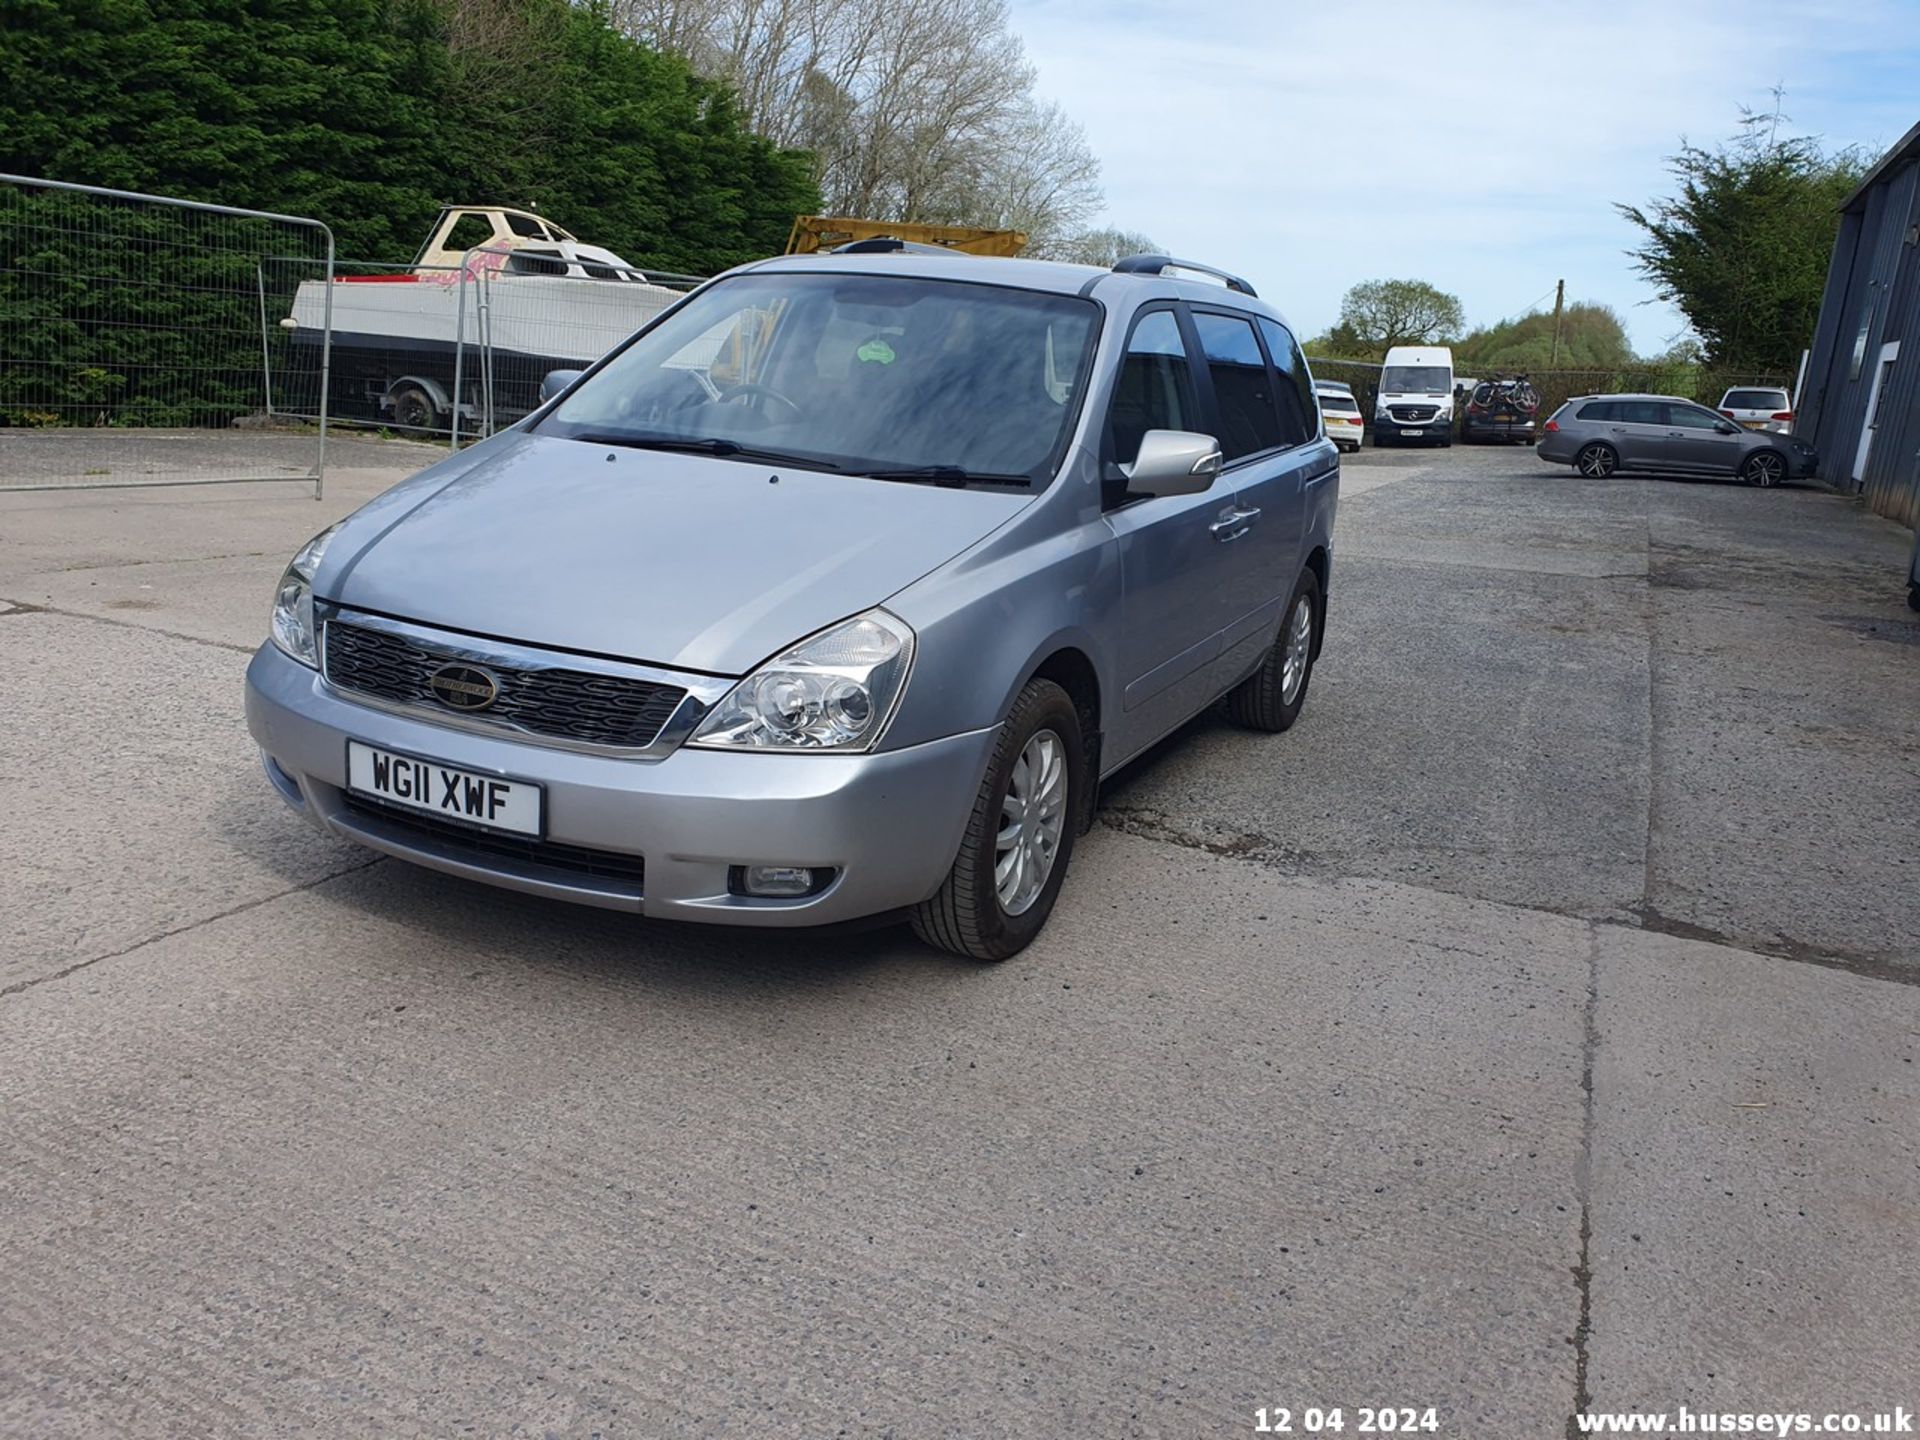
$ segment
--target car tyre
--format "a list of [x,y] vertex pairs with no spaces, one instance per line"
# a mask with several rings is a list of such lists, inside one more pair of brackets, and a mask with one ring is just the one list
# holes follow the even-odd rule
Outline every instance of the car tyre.
[[1283,732],[1293,725],[1305,703],[1323,619],[1322,594],[1317,574],[1310,569],[1303,572],[1290,599],[1278,634],[1258,670],[1228,694],[1228,710],[1232,721],[1243,726],[1271,733]]
[[[1035,678],[1022,688],[1001,728],[953,865],[938,892],[909,913],[911,928],[923,942],[956,955],[984,962],[1002,961],[1020,952],[1037,936],[1051,912],[1071,859],[1086,776],[1079,709],[1065,690],[1050,681]],[[1046,868],[1037,889],[1029,896],[1009,876],[1040,860]]]
[[1916,611],[1920,611],[1920,583],[1914,583],[1909,586],[1907,601],[1909,608]]
[[1617,452],[1609,445],[1599,442],[1593,442],[1582,447],[1575,456],[1574,463],[1576,470],[1587,478],[1608,479],[1617,471],[1619,462]]
[[1757,488],[1771,488],[1777,486],[1785,479],[1787,466],[1784,458],[1776,451],[1770,448],[1754,451],[1742,464],[1739,475],[1744,482]]

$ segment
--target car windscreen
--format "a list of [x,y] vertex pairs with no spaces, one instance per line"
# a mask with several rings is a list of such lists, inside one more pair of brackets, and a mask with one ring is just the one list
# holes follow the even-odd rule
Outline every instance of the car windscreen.
[[1381,390],[1386,393],[1404,394],[1411,393],[1440,394],[1450,393],[1452,384],[1451,372],[1445,366],[1386,366],[1382,373]]
[[1356,411],[1358,408],[1356,398],[1350,394],[1326,391],[1316,392],[1322,410],[1345,411]]
[[1772,390],[1731,390],[1723,399],[1721,408],[1732,409],[1764,410],[1770,412],[1780,412],[1788,409],[1788,397],[1784,391]]
[[713,284],[662,319],[580,384],[537,428],[540,434],[776,459],[798,466],[964,483],[968,478],[1043,483],[1058,465],[1079,409],[1099,308],[1077,297],[921,277],[808,272],[744,275]]

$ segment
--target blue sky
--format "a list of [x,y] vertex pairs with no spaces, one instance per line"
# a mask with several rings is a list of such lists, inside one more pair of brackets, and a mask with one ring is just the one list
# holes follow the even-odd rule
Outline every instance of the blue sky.
[[1771,110],[1773,85],[1785,86],[1786,130],[1881,152],[1920,119],[1920,0],[1552,3],[1512,6],[1223,0],[1188,6],[1148,0],[1011,0],[1013,22],[1040,74],[1040,89],[1081,123],[1102,163],[1108,223],[1146,233],[1171,252],[1240,271],[1309,335],[1328,326],[1348,285],[1371,278],[1422,278],[1461,296],[1470,325],[1522,313],[1566,279],[1568,298],[1614,305],[1642,353],[1659,351],[1684,328],[1679,314],[1657,300],[1624,254],[1637,235],[1611,208],[1669,192],[1665,160],[1684,137],[1708,145],[1735,133],[1741,105]]

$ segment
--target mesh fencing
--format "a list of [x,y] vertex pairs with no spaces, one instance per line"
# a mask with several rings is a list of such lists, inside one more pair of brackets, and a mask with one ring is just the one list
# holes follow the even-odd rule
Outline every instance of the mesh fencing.
[[303,345],[277,320],[288,313],[301,277],[332,274],[332,233],[319,221],[0,174],[0,491],[292,480],[321,487],[325,456],[328,331],[323,318],[315,343]]
[[455,439],[487,436],[538,407],[541,382],[552,371],[587,367],[699,283],[701,278],[564,260],[507,249],[482,247],[466,252],[460,276],[463,347],[460,358],[460,393],[469,399],[472,412],[460,411]]

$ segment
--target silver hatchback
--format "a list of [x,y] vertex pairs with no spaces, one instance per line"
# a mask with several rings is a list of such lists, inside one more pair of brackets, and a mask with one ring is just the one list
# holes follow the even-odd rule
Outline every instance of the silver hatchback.
[[733,272],[695,291],[513,428],[417,475],[307,544],[286,571],[246,684],[246,713],[271,785],[322,829],[412,862],[521,891],[678,920],[793,927],[901,912],[930,943],[985,961],[1015,954],[1046,922],[1101,780],[1222,697],[1245,726],[1281,732],[1300,714],[1323,633],[1339,472],[1298,342],[1280,315],[1234,277],[1182,278],[1167,257],[1139,257],[1108,270],[1016,260],[907,254],[865,242],[852,253],[776,259]]
[[1694,402],[1677,397],[1642,394],[1584,396],[1567,401],[1544,425],[1535,451],[1542,459],[1571,465],[1589,478],[1605,478],[1622,470],[1735,476],[1751,485],[1766,487],[1815,473],[1818,457],[1811,444],[1790,435],[1747,429]]

